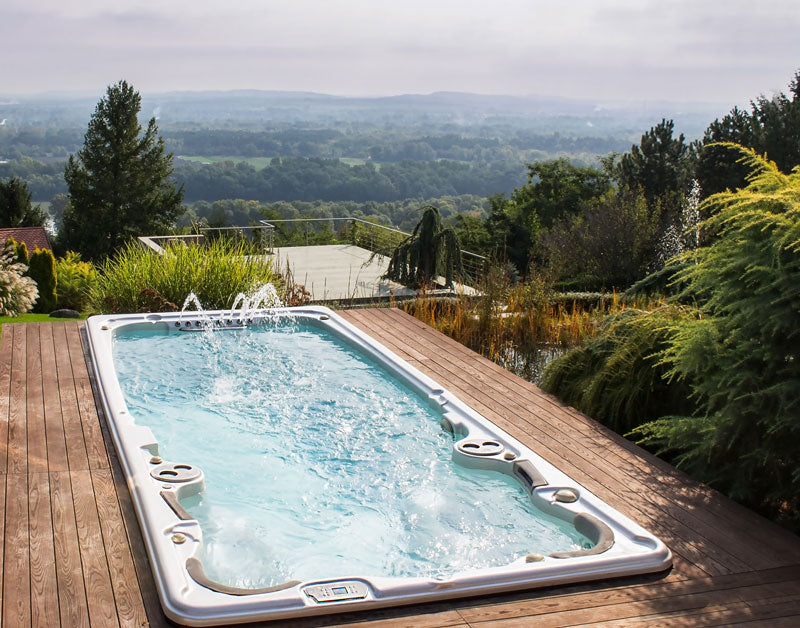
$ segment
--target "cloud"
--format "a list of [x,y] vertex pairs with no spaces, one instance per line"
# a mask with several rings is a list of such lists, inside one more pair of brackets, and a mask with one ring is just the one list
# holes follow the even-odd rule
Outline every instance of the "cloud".
[[740,101],[773,89],[784,89],[800,58],[800,16],[795,1],[693,0],[496,0],[492,3],[469,0],[336,0],[239,0],[233,4],[207,0],[128,0],[112,4],[105,0],[84,0],[74,3],[52,0],[5,0],[0,33],[6,52],[1,91],[15,93],[61,89],[99,89],[123,76],[143,91],[244,88],[298,89],[346,94],[382,94],[444,90],[525,94],[535,93],[596,98],[635,98]]

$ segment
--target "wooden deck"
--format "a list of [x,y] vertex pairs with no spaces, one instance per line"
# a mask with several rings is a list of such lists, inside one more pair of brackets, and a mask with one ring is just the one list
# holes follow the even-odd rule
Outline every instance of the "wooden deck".
[[[591,625],[595,626],[800,625],[800,539],[689,478],[589,419],[396,309],[344,311],[347,319],[383,343],[624,514],[664,540],[676,555],[673,569],[667,573],[563,587],[271,624],[285,626],[314,626],[498,628]],[[3,325],[0,352],[0,624],[7,628],[22,626],[170,626],[159,605],[131,500],[102,416],[96,405],[79,323]]]

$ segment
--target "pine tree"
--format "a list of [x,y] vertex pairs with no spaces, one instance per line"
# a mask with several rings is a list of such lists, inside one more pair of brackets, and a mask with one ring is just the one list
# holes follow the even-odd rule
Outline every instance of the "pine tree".
[[697,177],[704,196],[745,187],[749,171],[746,165],[739,161],[737,155],[724,147],[723,143],[732,142],[754,149],[758,154],[766,154],[770,160],[776,163],[780,171],[788,173],[800,163],[800,71],[797,71],[789,85],[789,94],[780,93],[768,98],[763,95],[751,102],[749,111],[737,107],[721,119],[716,120],[710,124],[703,138],[697,166]]
[[69,188],[70,202],[64,213],[59,239],[62,247],[79,251],[87,258],[96,259],[110,255],[120,246],[135,236],[162,233],[171,227],[182,210],[183,188],[178,189],[170,177],[173,171],[172,154],[165,154],[164,142],[158,135],[155,118],[151,119],[144,134],[137,118],[142,105],[140,95],[123,80],[107,89],[106,96],[99,102],[89,123],[83,147],[76,156],[70,156],[65,172],[65,179]]
[[27,184],[19,178],[11,178],[5,181],[0,181],[0,227],[17,227],[40,226],[45,224],[46,217],[39,205],[33,206],[31,193]]
[[641,188],[650,205],[660,201],[662,205],[668,202],[670,197],[678,196],[671,202],[678,207],[682,196],[688,193],[691,185],[694,158],[694,148],[686,144],[684,134],[674,137],[674,121],[664,119],[641,137],[640,145],[633,145],[630,152],[625,154],[619,162],[617,176],[620,184],[631,189]]

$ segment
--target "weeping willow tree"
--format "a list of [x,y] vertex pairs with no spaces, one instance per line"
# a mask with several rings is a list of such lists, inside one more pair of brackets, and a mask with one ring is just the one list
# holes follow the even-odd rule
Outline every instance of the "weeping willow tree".
[[429,286],[441,275],[445,278],[445,287],[452,288],[454,277],[462,272],[461,251],[457,236],[453,229],[443,227],[440,214],[436,207],[429,205],[422,208],[422,216],[410,235],[400,242],[391,253],[389,265],[383,277],[413,288]]
[[[676,257],[674,282],[682,288],[675,301],[697,303],[695,307],[681,309],[653,324],[656,317],[632,316],[627,329],[611,324],[596,347],[586,346],[590,358],[569,355],[549,367],[545,383],[550,391],[574,402],[591,416],[597,411],[610,424],[624,416],[632,435],[644,444],[669,457],[695,477],[796,530],[800,530],[800,298],[800,168],[782,174],[774,163],[741,146],[727,145],[742,153],[741,161],[751,169],[747,188],[712,195],[699,208],[708,218],[701,227],[717,236],[709,245]],[[657,390],[665,405],[637,404],[648,385]],[[675,411],[682,395],[691,403],[686,412]],[[594,391],[577,390],[588,383]],[[598,348],[606,340],[605,353]]]

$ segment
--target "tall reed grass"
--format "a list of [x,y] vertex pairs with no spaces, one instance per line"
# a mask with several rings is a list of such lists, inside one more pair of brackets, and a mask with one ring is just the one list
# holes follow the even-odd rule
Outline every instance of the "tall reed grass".
[[237,294],[241,292],[247,293],[268,282],[280,287],[281,277],[273,268],[271,261],[247,241],[218,238],[204,244],[190,243],[178,243],[167,246],[165,254],[159,254],[136,243],[129,243],[100,267],[99,277],[89,291],[89,305],[92,312],[103,313],[114,313],[148,311],[173,311],[179,309],[190,292],[194,292],[206,309],[225,309],[231,307]]
[[479,296],[460,295],[445,300],[423,293],[417,299],[405,302],[402,306],[405,311],[496,363],[531,381],[539,381],[544,366],[553,358],[595,336],[605,315],[622,311],[631,307],[649,309],[657,306],[658,300],[649,298],[625,299],[614,293],[587,298],[584,294],[570,299],[553,292],[543,280],[535,278],[526,282],[512,284],[500,269],[491,269]]

